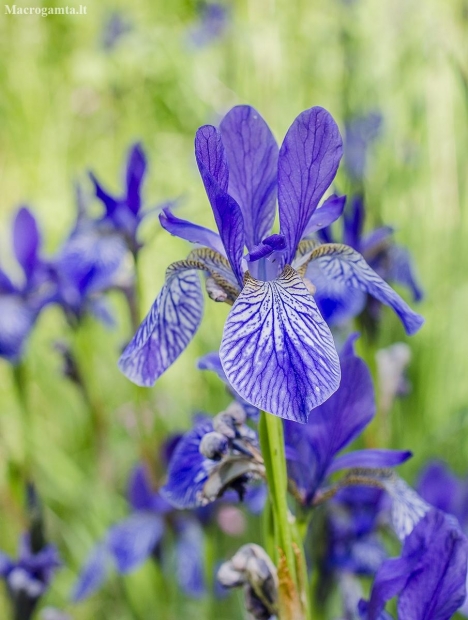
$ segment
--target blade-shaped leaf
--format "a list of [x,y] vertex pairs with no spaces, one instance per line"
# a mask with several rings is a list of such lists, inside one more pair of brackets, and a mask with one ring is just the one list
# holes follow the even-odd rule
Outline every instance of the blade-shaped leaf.
[[220,351],[220,358],[228,380],[241,397],[255,406],[280,417],[305,423],[311,410],[324,401],[337,389],[340,379],[340,370],[338,357],[330,331],[320,315],[314,300],[308,291],[299,275],[290,267],[286,267],[278,280],[263,282],[247,277],[242,291],[233,307],[225,325]]

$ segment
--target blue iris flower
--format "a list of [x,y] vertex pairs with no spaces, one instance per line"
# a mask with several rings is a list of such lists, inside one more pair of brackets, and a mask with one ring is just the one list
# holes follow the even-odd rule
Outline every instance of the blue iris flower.
[[361,618],[368,620],[386,620],[392,617],[384,610],[386,602],[398,596],[397,610],[398,618],[412,620],[449,620],[465,601],[468,548],[468,541],[455,520],[439,510],[431,509],[419,520],[403,542],[401,557],[385,560],[376,574],[369,601],[361,601],[359,608]]
[[78,214],[73,228],[52,262],[56,289],[53,301],[62,307],[71,324],[78,322],[88,313],[94,314],[105,323],[113,325],[113,319],[104,300],[104,293],[112,289],[127,290],[133,280],[133,271],[128,249],[125,241],[117,230],[108,224],[106,218],[96,220],[90,217],[80,187],[77,191]]
[[189,42],[193,47],[202,48],[221,38],[226,31],[229,24],[230,13],[227,7],[223,4],[212,2],[200,2],[198,9],[199,18],[195,24],[189,29],[188,36]]
[[318,407],[306,425],[302,427],[288,420],[284,424],[286,451],[286,457],[288,461],[288,474],[296,488],[296,496],[304,506],[309,506],[320,497],[321,488],[330,475],[340,470],[358,468],[387,468],[397,466],[411,457],[411,452],[407,451],[375,449],[365,449],[338,454],[357,437],[372,420],[376,413],[375,398],[371,374],[364,361],[355,355],[353,348],[354,336],[349,337],[340,354],[342,374],[341,383],[336,392],[324,403]]
[[50,263],[41,257],[41,238],[37,223],[33,215],[25,206],[17,211],[13,225],[13,246],[15,257],[22,271],[22,281],[18,284],[14,283],[4,271],[0,269],[0,356],[15,364],[20,361],[24,351],[25,343],[31,331],[43,308],[52,301],[55,293],[55,288],[52,276]]
[[[305,238],[336,220],[342,211],[344,199],[332,195],[318,208],[320,201],[336,175],[342,153],[342,140],[336,123],[325,109],[317,107],[302,112],[293,122],[279,150],[269,128],[257,111],[248,106],[236,106],[223,118],[219,129],[208,125],[198,129],[195,140],[195,154],[199,170],[213,211],[219,234],[176,217],[167,208],[160,216],[161,225],[174,235],[204,246],[191,252],[187,260],[175,263],[168,268],[165,285],[136,334],[122,355],[119,364],[125,375],[139,385],[150,386],[175,360],[190,342],[200,323],[203,311],[203,296],[196,270],[205,271],[207,291],[213,299],[233,305],[225,325],[219,356],[228,381],[242,398],[258,408],[287,419],[305,423],[312,409],[324,402],[340,385],[340,366],[332,335],[312,296],[313,284],[303,277],[309,263],[316,262],[327,278],[355,290],[362,290],[395,309],[409,334],[415,333],[424,321],[369,266],[358,252],[344,244],[318,244]],[[271,233],[278,194],[280,234]]]
[[94,174],[90,172],[90,177],[94,185],[95,195],[105,208],[105,213],[98,222],[103,228],[115,232],[122,237],[131,252],[135,257],[141,247],[137,237],[139,227],[147,212],[143,212],[141,192],[143,183],[147,170],[147,159],[141,144],[137,143],[130,148],[124,174],[124,190],[122,195],[116,197],[107,192]]
[[[454,516],[458,521],[465,534],[468,533],[468,481],[455,475],[446,464],[440,461],[432,461],[426,465],[420,474],[416,487],[422,498],[434,507],[446,513]],[[468,595],[460,609],[459,612],[468,617]]]
[[136,569],[146,560],[151,557],[157,561],[164,561],[164,542],[171,529],[175,535],[176,573],[178,582],[183,591],[190,596],[199,597],[205,592],[203,551],[204,539],[201,518],[205,516],[174,511],[172,506],[156,491],[152,488],[147,471],[143,465],[138,465],[131,475],[128,492],[128,498],[132,513],[129,517],[110,528],[102,540],[91,553],[75,585],[72,596],[75,601],[83,600],[100,588],[107,576],[111,561],[119,573],[126,574]]
[[[386,226],[380,227],[364,235],[365,209],[363,197],[358,195],[353,198],[348,210],[343,215],[343,229],[342,236],[343,242],[361,254],[372,269],[386,282],[399,285],[408,289],[414,301],[419,302],[423,297],[423,292],[418,282],[409,250],[393,242],[393,228]],[[314,284],[316,288],[315,298],[321,314],[331,326],[341,325],[361,313],[367,305],[371,317],[377,320],[380,313],[380,304],[377,298],[368,297],[365,290],[356,288],[352,290],[342,282],[329,278],[322,272],[318,263],[311,262],[306,275]],[[330,226],[319,231],[318,236],[325,243],[334,243],[334,236]]]
[[4,581],[6,585],[8,596],[15,611],[15,617],[29,620],[32,616],[41,597],[46,593],[55,571],[61,564],[57,550],[54,545],[47,545],[35,552],[31,547],[30,538],[27,533],[22,539],[17,559],[12,559],[4,553],[0,553],[0,576]]

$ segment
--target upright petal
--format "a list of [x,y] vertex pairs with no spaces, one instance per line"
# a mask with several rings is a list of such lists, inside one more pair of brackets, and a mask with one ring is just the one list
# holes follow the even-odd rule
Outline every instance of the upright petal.
[[275,217],[278,155],[278,147],[272,133],[265,121],[255,109],[246,105],[233,107],[226,115],[220,125],[220,131],[227,158],[229,169],[229,193],[239,204],[244,218],[246,245],[249,250],[261,242],[270,231]]
[[304,236],[308,236],[330,225],[338,219],[342,215],[346,202],[346,196],[338,196],[334,194],[325,200],[323,204],[318,209],[313,212],[312,216],[309,220],[303,234]]
[[13,228],[13,242],[15,255],[24,272],[27,279],[31,277],[32,273],[38,262],[38,254],[40,243],[40,236],[36,220],[30,211],[26,208],[22,207],[18,211],[15,217]]
[[419,314],[415,313],[389,285],[372,270],[360,254],[348,246],[337,244],[323,244],[311,253],[310,260],[317,264],[324,275],[328,278],[344,285],[367,292],[382,303],[389,306],[397,313],[409,335],[416,333],[424,323],[424,319]]
[[296,249],[317,206],[324,193],[335,177],[342,154],[342,141],[338,127],[330,114],[322,108],[315,107],[301,113],[295,120],[288,131],[280,149],[278,171],[278,192],[280,223],[281,232],[287,238],[288,254],[286,262],[291,262],[294,257]]
[[115,559],[119,572],[124,573],[128,572],[138,567],[151,553],[161,538],[164,532],[164,523],[162,517],[153,513],[141,512],[137,512],[121,523],[115,526],[109,531],[108,542],[108,549]]
[[293,449],[297,457],[289,463],[290,474],[303,494],[306,502],[310,501],[326,475],[336,454],[354,439],[367,425],[375,414],[375,399],[371,375],[364,361],[348,352],[341,360],[341,383],[336,392],[313,412],[305,429],[299,428],[293,423],[285,423],[285,437],[287,446]]
[[167,281],[135,335],[123,353],[119,361],[119,368],[129,379],[138,385],[148,387],[152,385],[178,357],[187,346],[197,330],[201,321],[203,310],[203,296],[198,274],[195,270],[184,270],[173,274]]
[[238,204],[227,192],[229,173],[224,149],[219,132],[212,126],[207,125],[200,128],[197,132],[195,140],[195,154],[198,166],[213,212],[214,216],[225,250],[233,271],[236,275],[238,282],[242,285],[242,269],[241,264],[245,241],[244,234],[244,225],[242,212]]
[[191,242],[205,246],[225,256],[225,252],[223,244],[219,235],[213,231],[204,227],[192,223],[186,220],[181,219],[172,214],[169,208],[164,208],[159,216],[161,226],[171,234]]
[[361,252],[361,240],[364,228],[365,215],[365,211],[363,197],[362,195],[353,196],[349,212],[345,213],[344,219],[343,242],[356,250]]
[[114,213],[119,205],[119,201],[110,195],[103,187],[98,180],[94,173],[89,172],[89,176],[91,180],[94,185],[96,197],[104,204],[106,211],[106,216],[112,217]]
[[132,213],[137,214],[141,207],[141,198],[140,193],[141,185],[147,166],[146,156],[140,143],[133,145],[129,153],[126,170],[126,186],[127,190],[126,201],[128,207]]
[[318,311],[314,300],[296,271],[288,266],[277,280],[262,282],[247,276],[243,290],[234,305],[225,325],[220,351],[220,356],[223,368],[230,383],[243,399],[261,409],[283,418],[305,423],[311,410],[323,402],[337,389],[340,379],[340,370],[338,357],[330,331]]

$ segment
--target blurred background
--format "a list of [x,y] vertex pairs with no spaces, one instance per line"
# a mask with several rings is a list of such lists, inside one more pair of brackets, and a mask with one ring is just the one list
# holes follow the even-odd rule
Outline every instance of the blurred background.
[[[363,440],[372,446],[413,449],[414,457],[401,471],[411,482],[424,462],[437,454],[461,474],[468,474],[468,251],[468,2],[464,0],[392,0],[239,0],[221,4],[221,12],[210,18],[206,6],[187,0],[87,0],[87,15],[52,16],[0,15],[0,265],[13,275],[17,269],[12,257],[11,222],[18,205],[27,205],[39,219],[47,255],[56,252],[76,219],[76,181],[92,196],[87,170],[92,170],[112,194],[121,193],[123,168],[130,144],[141,140],[150,163],[142,194],[147,209],[180,197],[179,216],[213,227],[213,221],[193,157],[193,136],[200,124],[216,123],[231,106],[246,102],[258,108],[280,142],[295,116],[307,107],[319,104],[330,111],[342,129],[354,117],[376,112],[382,119],[379,134],[370,146],[363,186],[367,209],[366,229],[383,224],[395,226],[395,240],[410,249],[426,296],[418,308],[427,324],[409,343],[413,355],[408,370],[410,393],[379,416]],[[140,454],[140,423],[155,446],[167,432],[187,429],[194,412],[216,413],[230,401],[219,379],[196,369],[195,359],[219,346],[223,322],[229,308],[209,302],[197,339],[154,387],[142,395],[118,372],[116,359],[133,332],[122,299],[117,294],[111,299],[118,325],[111,330],[89,317],[76,336],[93,399],[99,409],[104,439],[97,458],[93,446],[94,425],[79,390],[61,375],[61,358],[53,343],[70,336],[62,313],[53,306],[44,311],[28,342],[24,363],[30,387],[32,407],[26,430],[33,446],[35,479],[44,505],[48,537],[59,546],[64,563],[43,603],[65,609],[75,620],[198,617],[241,618],[241,600],[233,596],[222,602],[185,599],[170,579],[149,563],[125,578],[112,575],[102,590],[85,602],[73,606],[68,599],[79,569],[93,546],[111,524],[127,514],[125,491],[128,475]],[[10,363],[0,359],[0,549],[12,555],[24,526],[18,481],[25,434]],[[167,264],[187,256],[188,244],[163,232],[156,217],[147,219],[142,227],[139,269],[143,311],[147,310],[162,285]],[[407,341],[398,319],[385,310],[385,322],[374,348]],[[351,189],[350,179],[340,171],[335,186],[343,194]],[[139,424],[135,417],[135,402],[144,410]],[[245,539],[240,536],[225,544],[237,548]],[[0,602],[0,617],[7,617],[5,598]],[[61,6],[50,0],[36,6]],[[367,358],[375,372],[373,354]]]

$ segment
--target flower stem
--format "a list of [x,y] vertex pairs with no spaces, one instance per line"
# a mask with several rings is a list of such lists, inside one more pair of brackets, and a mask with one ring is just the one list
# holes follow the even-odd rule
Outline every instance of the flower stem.
[[24,481],[27,485],[31,481],[32,461],[33,456],[32,435],[32,418],[31,414],[27,375],[27,371],[24,362],[18,365],[13,367],[13,377],[21,412],[23,448],[23,462],[22,466],[23,470]]
[[[307,580],[305,574],[305,562],[303,558],[302,544],[293,518],[290,514],[287,501],[287,492],[288,486],[282,420],[275,416],[262,412],[259,425],[261,447],[266,469],[270,503],[274,524],[274,535],[277,554],[276,560],[280,585],[279,590],[279,620],[301,620],[308,617],[308,598],[305,592]],[[267,541],[271,536],[271,532],[266,531]]]

